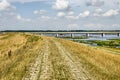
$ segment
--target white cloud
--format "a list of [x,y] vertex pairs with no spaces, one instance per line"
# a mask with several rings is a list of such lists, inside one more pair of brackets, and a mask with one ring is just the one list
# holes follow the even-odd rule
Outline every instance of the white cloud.
[[90,13],[89,11],[85,11],[85,12],[79,14],[79,17],[87,17],[91,14]]
[[55,4],[51,7],[54,9],[59,10],[65,10],[69,9],[69,4],[68,0],[56,0]]
[[70,11],[69,10],[68,15],[73,15],[74,13],[74,11]]
[[120,14],[120,13],[119,9],[111,9],[107,11],[106,12],[99,8],[99,9],[96,10],[94,14],[93,12],[93,16],[103,17],[107,17],[116,16]]
[[99,7],[103,5],[104,5],[104,1],[102,0],[87,0],[86,3],[87,6],[94,6]]
[[84,18],[89,16],[90,14],[90,12],[88,11],[83,11],[85,12],[81,13],[77,16],[73,15],[75,13],[72,11],[67,13],[63,12],[58,12],[57,16],[60,17],[68,19],[75,20],[82,18],[80,17]]
[[47,19],[47,20],[51,18],[48,16],[41,16],[42,19]]
[[100,8],[99,8],[95,10],[95,13],[93,13],[93,16],[101,16],[103,14],[103,10]]
[[74,13],[75,12],[71,11],[67,13],[63,12],[58,12],[57,16],[61,18],[71,19],[74,20],[79,19],[79,16],[75,16],[73,15]]
[[0,2],[0,11],[9,11],[15,9],[15,7],[10,4],[7,0],[4,0]]
[[24,18],[20,15],[16,15],[17,20],[27,21],[28,22],[32,20],[30,19],[28,19]]
[[[7,0],[10,2],[23,2],[21,3],[29,2],[42,1],[50,1],[48,0]],[[0,0],[1,1],[3,0]]]
[[65,18],[74,20],[79,19],[79,16],[78,16],[69,15],[65,16]]
[[90,29],[103,29],[101,30],[107,29],[108,30],[113,29],[117,29],[118,28],[119,29],[120,28],[120,24],[116,24],[112,23],[114,24],[109,24],[97,23],[89,23],[84,25],[82,25]]
[[58,12],[57,16],[60,17],[65,17],[66,13],[62,12]]
[[45,10],[36,10],[32,13],[36,14],[40,14],[41,15],[42,14],[46,14],[48,12]]
[[106,17],[115,16],[119,14],[119,10],[114,10],[112,9],[108,11],[103,14],[102,15]]
[[98,13],[102,13],[104,11],[100,8],[98,8],[98,10],[97,8],[95,12]]
[[18,20],[21,20],[22,19],[21,15],[18,15],[16,16]]

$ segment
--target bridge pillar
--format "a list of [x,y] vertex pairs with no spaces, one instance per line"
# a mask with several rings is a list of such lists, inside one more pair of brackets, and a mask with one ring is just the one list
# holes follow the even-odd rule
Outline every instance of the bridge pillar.
[[117,33],[117,36],[120,37],[120,33]]
[[101,36],[104,37],[105,37],[105,33],[102,33]]
[[59,34],[56,34],[56,37],[59,37]]
[[74,38],[74,34],[71,34],[71,38]]
[[89,37],[91,35],[88,33],[86,33],[86,37]]

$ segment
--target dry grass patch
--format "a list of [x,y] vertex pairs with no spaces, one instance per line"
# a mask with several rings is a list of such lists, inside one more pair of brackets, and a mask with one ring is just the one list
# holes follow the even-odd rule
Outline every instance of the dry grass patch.
[[[7,33],[10,34],[14,34],[14,36],[9,38],[3,39],[0,40],[1,45],[0,46],[0,50],[1,54],[0,55],[0,80],[21,80],[24,75],[27,71],[27,70],[30,65],[30,63],[34,61],[38,54],[40,49],[41,49],[43,43],[42,42],[42,38],[38,36],[36,36],[32,34],[28,35],[30,34],[18,33]],[[7,56],[9,55],[7,54],[10,49],[13,52],[11,53],[12,55],[11,57]],[[37,41],[36,39],[37,37]]]
[[60,42],[65,46],[67,50],[71,52],[73,56],[78,56],[81,62],[82,64],[83,62],[83,67],[84,67],[98,80],[119,80],[120,78],[120,55],[118,55],[112,54],[101,49],[96,48],[88,46],[83,44],[70,41],[66,40],[61,40],[59,39]]

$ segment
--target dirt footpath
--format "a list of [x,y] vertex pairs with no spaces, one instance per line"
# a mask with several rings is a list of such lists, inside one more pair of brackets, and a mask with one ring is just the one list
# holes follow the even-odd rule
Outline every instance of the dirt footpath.
[[89,73],[84,69],[82,67],[79,61],[78,59],[77,61],[77,57],[73,56],[70,52],[66,50],[64,46],[58,41],[54,39],[50,38],[52,39],[47,39],[45,40],[45,44],[39,54],[39,55],[34,62],[29,69],[29,70],[23,78],[22,80],[93,80]]

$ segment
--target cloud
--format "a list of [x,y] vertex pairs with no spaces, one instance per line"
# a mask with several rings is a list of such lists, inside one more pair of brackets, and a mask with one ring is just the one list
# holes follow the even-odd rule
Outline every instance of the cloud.
[[[120,3],[116,3],[117,5],[115,5],[113,0],[108,1],[106,0],[90,0],[93,2],[86,6],[86,0],[7,0],[6,2],[10,5],[7,6],[15,6],[18,8],[14,11],[13,9],[6,7],[0,11],[0,29],[3,25],[4,29],[114,29],[115,26],[117,26],[116,29],[120,29],[119,24],[120,13],[119,10],[117,10],[119,4]],[[27,10],[27,8],[26,6],[30,4],[31,5],[30,8],[32,9]],[[88,23],[94,23],[89,25],[88,25],[88,27],[84,27],[85,26],[83,25]],[[23,4],[19,2],[31,2],[29,3]],[[29,14],[26,14],[26,9],[28,12],[33,12]],[[43,2],[39,2],[37,5],[36,4],[36,1],[43,1]],[[111,16],[117,16],[114,18],[108,18]],[[105,27],[106,25],[103,24],[109,24],[109,26]],[[4,1],[1,0],[0,4],[1,3],[3,2]],[[96,18],[94,16],[100,16]],[[39,5],[39,3],[44,5]],[[79,5],[80,5],[80,7],[76,7]],[[51,7],[54,9],[53,11],[51,8]],[[47,14],[49,12],[52,14]],[[89,27],[89,26],[95,26],[93,27]],[[33,18],[30,20],[29,18]],[[34,13],[35,15],[31,14]],[[19,6],[17,5],[18,3],[19,5]],[[50,4],[45,4],[48,3]],[[37,7],[32,7],[35,6]],[[1,5],[0,8],[1,10]],[[89,6],[91,7],[86,7]],[[32,10],[34,9],[35,11]],[[8,11],[11,10],[13,11]],[[46,1],[45,3],[44,1]],[[105,5],[104,3],[105,1]],[[22,9],[23,7],[24,9]],[[55,15],[56,13],[56,17]],[[82,25],[83,27],[81,27]],[[5,2],[4,3],[5,5]],[[25,5],[25,8],[24,7]],[[42,8],[43,7],[45,8]],[[114,11],[111,11],[112,10]],[[12,12],[14,13],[11,13]]]
[[100,0],[87,0],[86,3],[87,6],[94,6],[99,7],[103,5],[104,5],[104,1]]
[[85,11],[85,12],[79,14],[79,17],[87,17],[91,14],[90,13],[89,11]]
[[62,12],[58,12],[57,16],[60,17],[65,17],[66,15],[66,13]]
[[[50,1],[48,0],[7,0],[10,2],[20,2],[24,3],[29,2],[42,1]],[[0,0],[1,1],[3,0]]]
[[7,0],[4,0],[0,2],[0,11],[10,11],[16,9],[15,7],[10,4]]
[[41,16],[41,18],[47,20],[51,18],[48,16]]
[[82,25],[90,29],[94,29],[105,30],[105,29],[108,30],[116,30],[118,28],[119,29],[120,28],[120,24],[116,24],[112,23],[114,24],[109,24],[97,23],[89,23],[84,25]]
[[100,16],[104,13],[102,9],[100,8],[99,8],[95,10],[95,13],[93,13],[93,16]]
[[73,15],[74,13],[74,11],[70,11],[69,10],[68,15]]
[[45,10],[36,10],[32,13],[37,14],[41,14],[39,15],[45,14],[48,12]]
[[109,17],[116,16],[120,14],[120,10],[118,9],[111,9],[107,11],[103,11],[100,7],[98,10],[97,8],[94,14],[93,12],[93,16],[98,17]]
[[32,20],[30,19],[28,19],[24,18],[20,15],[16,15],[17,20],[27,21],[28,22]]
[[58,10],[68,10],[70,6],[69,7],[69,3],[68,0],[56,0],[55,4],[52,6],[53,9]]
[[80,18],[77,16],[72,15],[75,13],[72,11],[69,12],[68,13],[66,12],[67,13],[63,12],[58,12],[57,16],[61,18],[70,19],[75,20]]
[[68,15],[64,17],[67,19],[70,19],[75,20],[79,19],[79,16]]
[[105,17],[115,16],[119,14],[119,10],[118,9],[116,10],[111,9],[109,10],[103,14],[101,15]]
[[88,11],[83,11],[85,12],[81,13],[77,16],[73,15],[75,13],[72,11],[66,13],[64,12],[58,12],[57,16],[63,18],[64,18],[72,20],[76,20],[82,18],[88,17],[90,14],[91,13],[87,10]]

